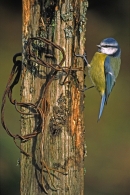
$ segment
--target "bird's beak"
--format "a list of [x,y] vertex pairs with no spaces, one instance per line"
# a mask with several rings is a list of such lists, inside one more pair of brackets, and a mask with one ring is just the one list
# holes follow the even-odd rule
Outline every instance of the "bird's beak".
[[101,45],[97,45],[98,48],[101,48]]

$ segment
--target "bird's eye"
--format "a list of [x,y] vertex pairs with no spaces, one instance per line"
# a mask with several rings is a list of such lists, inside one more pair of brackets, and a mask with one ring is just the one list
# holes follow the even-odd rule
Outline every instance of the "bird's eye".
[[103,47],[107,48],[111,46],[109,45],[104,45]]

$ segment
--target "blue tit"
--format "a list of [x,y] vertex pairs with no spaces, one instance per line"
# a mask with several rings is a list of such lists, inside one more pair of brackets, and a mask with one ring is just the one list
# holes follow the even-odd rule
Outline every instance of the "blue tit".
[[92,59],[92,60],[88,67],[89,67],[89,74],[93,84],[99,92],[101,96],[101,102],[98,119],[99,120],[102,114],[104,107],[105,104],[107,104],[108,98],[111,92],[116,81],[116,79],[119,73],[121,62],[121,58],[120,60],[121,54],[121,50],[117,41],[113,38],[105,38],[98,46],[98,52],[96,52]]

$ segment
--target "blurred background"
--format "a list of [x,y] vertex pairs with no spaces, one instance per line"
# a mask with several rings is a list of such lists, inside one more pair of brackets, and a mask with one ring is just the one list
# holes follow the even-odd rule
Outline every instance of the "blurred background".
[[[103,38],[110,37],[116,38],[122,50],[122,64],[119,76],[118,76],[116,84],[109,98],[108,103],[104,110],[101,120],[97,123],[98,114],[100,102],[100,96],[97,91],[93,88],[85,92],[86,97],[85,100],[85,115],[86,137],[85,141],[87,148],[87,158],[85,158],[85,195],[130,195],[130,85],[129,87],[130,79],[130,33],[130,0],[97,0],[99,1],[89,0],[89,6],[87,14],[86,50],[89,63],[97,49],[96,45],[100,43]],[[0,50],[0,64],[1,68],[0,75],[1,82],[0,83],[0,100],[2,97],[3,91],[4,91],[9,74],[13,64],[12,61],[12,56],[21,50],[22,5],[21,0],[0,0],[0,22],[1,26],[0,33],[0,41],[1,45]],[[0,125],[0,195],[19,195],[20,169],[17,163],[20,157],[19,151],[11,139]],[[7,102],[6,117],[7,125],[11,128],[12,132],[16,133],[20,130],[19,115],[14,110],[12,106]],[[19,87],[18,85],[14,91],[14,96],[19,97]],[[88,86],[92,85],[87,75],[86,82],[87,87]]]

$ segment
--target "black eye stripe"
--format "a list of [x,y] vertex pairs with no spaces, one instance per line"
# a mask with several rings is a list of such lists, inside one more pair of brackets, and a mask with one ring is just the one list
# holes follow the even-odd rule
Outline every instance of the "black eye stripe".
[[113,45],[103,45],[100,47],[102,47],[109,48],[107,47],[117,48],[117,46]]

